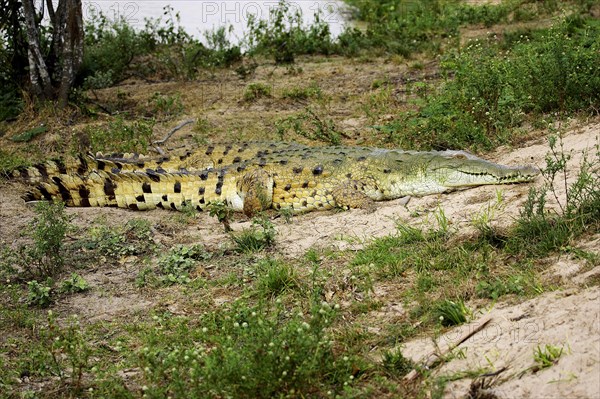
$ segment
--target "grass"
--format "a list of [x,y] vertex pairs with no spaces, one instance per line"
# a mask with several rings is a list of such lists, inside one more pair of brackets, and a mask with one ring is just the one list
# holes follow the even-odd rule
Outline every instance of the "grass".
[[130,122],[120,117],[118,117],[104,125],[86,127],[83,132],[89,139],[90,150],[94,153],[102,152],[115,153],[113,152],[145,153],[148,149],[153,131],[153,121],[140,121]]
[[550,367],[556,364],[563,353],[563,347],[558,347],[551,345],[546,344],[543,348],[538,345],[534,352],[534,360],[539,368],[542,369]]

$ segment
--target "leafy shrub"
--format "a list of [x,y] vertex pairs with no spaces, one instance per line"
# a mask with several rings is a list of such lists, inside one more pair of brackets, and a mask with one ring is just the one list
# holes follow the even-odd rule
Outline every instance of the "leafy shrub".
[[52,301],[51,296],[51,289],[52,282],[51,280],[41,284],[36,280],[28,281],[28,290],[27,303],[32,306],[36,306],[45,307],[51,304]]
[[80,81],[85,83],[86,88],[98,89],[111,86],[126,79],[129,75],[132,62],[138,56],[149,51],[151,47],[150,43],[123,20],[111,22],[104,16],[100,14],[85,25],[85,49],[83,63],[79,71]]
[[[535,256],[542,256],[566,246],[575,237],[586,231],[597,231],[600,218],[600,176],[597,171],[600,164],[600,144],[595,145],[594,153],[585,156],[578,172],[576,180],[569,186],[567,182],[567,162],[571,156],[561,146],[557,147],[559,140],[551,135],[549,142],[550,150],[546,157],[546,168],[541,171],[546,181],[545,185],[539,189],[531,188],[527,199],[521,211],[512,235],[508,242],[508,250],[514,253],[531,254]],[[546,198],[551,195],[558,203],[558,209],[548,209]],[[560,201],[556,191],[560,188],[566,187],[566,201]]]
[[72,273],[70,277],[62,282],[61,286],[60,291],[66,293],[71,293],[69,294],[83,292],[89,289],[89,285],[85,279],[76,273]]
[[151,252],[154,248],[151,231],[151,225],[149,221],[142,219],[130,219],[124,226],[117,228],[111,228],[102,224],[92,227],[89,231],[89,237],[82,240],[82,244],[86,249],[96,251],[100,254],[108,257],[117,258],[125,256],[139,255]]
[[15,250],[5,247],[2,252],[3,257],[0,263],[0,270],[4,275],[13,272],[31,278],[48,278],[57,274],[64,268],[64,238],[70,227],[69,219],[64,210],[64,204],[59,202],[53,203],[43,201],[36,204],[34,217],[25,231],[25,235],[33,241],[29,244],[20,246]]
[[90,126],[86,128],[84,132],[89,139],[92,152],[145,152],[150,144],[151,137],[153,132],[153,123],[144,121],[127,122],[121,117],[117,117],[104,126]]
[[330,33],[328,24],[321,21],[319,15],[315,15],[315,21],[309,28],[302,27],[302,16],[299,11],[294,12],[290,10],[290,5],[286,0],[281,0],[276,7],[270,9],[270,15],[268,19],[258,20],[252,15],[248,22],[248,44],[250,48],[249,54],[259,54],[272,56],[277,64],[289,64],[294,62],[296,55],[305,54],[329,54],[334,51],[335,46]]
[[267,97],[271,97],[271,86],[261,83],[250,83],[246,88],[245,92],[243,97],[245,102],[252,102],[258,99]]
[[160,258],[158,262],[159,270],[162,275],[162,282],[166,284],[187,283],[191,281],[189,274],[195,267],[198,261],[210,259],[211,255],[206,251],[202,245],[187,246],[179,245],[169,251],[169,253]]
[[600,107],[600,70],[596,67],[600,62],[600,27],[580,19],[568,20],[537,35],[534,40],[519,41],[510,49],[500,52],[504,57],[498,57],[499,47],[497,43],[473,42],[459,54],[446,59],[443,65],[449,75],[454,75],[439,91],[425,98],[420,111],[407,113],[389,125],[380,128],[402,147],[435,148],[462,148],[475,147],[489,149],[510,140],[509,134],[524,121],[528,114],[537,115],[550,112],[573,112]]
[[162,322],[169,323],[168,328],[148,328],[144,346],[139,352],[139,364],[147,397],[207,397],[272,398],[286,395],[297,397],[322,397],[327,391],[342,392],[343,384],[352,373],[352,362],[341,359],[343,352],[334,354],[332,342],[327,330],[335,317],[335,311],[328,305],[318,306],[310,313],[311,317],[288,312],[279,304],[273,310],[265,305],[253,307],[237,301],[232,307],[205,314],[198,321],[197,326],[182,318]]
[[[11,119],[15,118],[19,115],[22,110],[23,106],[23,102],[16,88],[12,87],[8,85],[3,85],[4,87],[3,91],[0,95],[0,122]],[[2,134],[0,131],[0,137]]]

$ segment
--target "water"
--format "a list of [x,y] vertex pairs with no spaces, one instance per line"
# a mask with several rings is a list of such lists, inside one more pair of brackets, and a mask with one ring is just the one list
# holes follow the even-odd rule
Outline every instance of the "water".
[[[214,30],[223,26],[227,28],[232,27],[232,31],[229,37],[232,43],[240,43],[247,31],[248,15],[253,14],[259,19],[269,20],[270,10],[278,6],[278,1],[223,0],[219,1],[199,0],[177,0],[165,1],[161,0],[139,1],[109,0],[83,0],[83,11],[84,19],[89,19],[100,10],[110,20],[123,19],[136,28],[144,28],[146,18],[156,19],[163,16],[165,5],[173,8],[173,17],[178,11],[181,19],[180,23],[186,32],[201,40],[204,38],[203,32]],[[303,0],[293,0],[289,2],[290,10],[301,10],[304,23],[308,25],[314,21],[314,13],[320,12],[321,20],[327,23],[333,36],[337,36],[344,29],[344,20],[345,4],[339,1]]]

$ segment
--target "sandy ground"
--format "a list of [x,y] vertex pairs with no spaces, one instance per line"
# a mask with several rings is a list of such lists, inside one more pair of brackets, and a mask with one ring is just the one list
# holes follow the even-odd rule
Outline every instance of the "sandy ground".
[[[435,371],[437,375],[452,375],[464,371],[485,368],[491,372],[508,368],[496,377],[493,392],[498,398],[600,398],[600,287],[588,283],[600,275],[600,267],[586,271],[578,261],[558,258],[548,269],[548,273],[560,279],[563,289],[546,293],[520,304],[496,303],[478,310],[478,314],[490,314],[493,320],[485,329],[460,346],[462,354]],[[518,209],[526,198],[530,184],[500,186],[486,186],[443,195],[411,199],[406,207],[401,200],[379,203],[375,211],[319,212],[294,217],[289,224],[279,217],[273,220],[278,232],[275,250],[286,257],[297,258],[311,248],[359,249],[372,238],[393,234],[399,222],[418,225],[435,223],[435,213],[443,210],[452,228],[462,234],[472,231],[472,221],[484,212],[499,226],[510,225],[518,214]],[[147,298],[132,287],[138,270],[129,269],[126,258],[121,266],[108,268],[100,267],[84,275],[93,288],[88,295],[65,298],[58,307],[94,320],[108,318],[150,308],[165,299]],[[20,240],[19,234],[34,214],[19,197],[26,189],[16,182],[0,185],[0,237],[3,242],[10,244]],[[157,232],[155,239],[165,244],[201,242],[211,249],[228,239],[215,219],[203,214],[198,217],[196,224],[186,225],[170,233]],[[600,137],[600,121],[570,127],[563,140],[564,150],[571,154],[568,179],[573,182],[584,152],[592,149]],[[141,213],[118,209],[67,209],[77,226],[88,226],[101,215],[111,225],[118,225],[129,219],[142,217],[157,223],[174,216],[166,210]],[[494,161],[508,165],[531,164],[543,167],[549,147],[544,138],[515,149],[503,148],[488,157]],[[563,347],[564,354],[555,366],[535,372],[533,368],[533,349],[548,344]],[[434,349],[431,337],[407,342],[402,348],[404,355],[418,361]],[[466,397],[471,381],[467,378],[447,385],[446,394],[449,398]],[[374,293],[387,303],[382,312],[400,312],[392,294],[377,286]],[[462,326],[436,339],[442,349],[470,326]],[[598,252],[600,246],[599,237],[593,237],[583,244],[588,251]],[[250,221],[241,219],[231,224],[235,231],[250,226]],[[558,187],[559,200],[564,201],[564,191]],[[539,186],[545,183],[541,177],[533,184]]]

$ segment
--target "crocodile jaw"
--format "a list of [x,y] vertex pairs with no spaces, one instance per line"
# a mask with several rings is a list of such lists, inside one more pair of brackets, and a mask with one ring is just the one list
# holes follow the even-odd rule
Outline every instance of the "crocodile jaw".
[[530,166],[520,167],[509,167],[488,163],[485,167],[480,169],[471,167],[445,170],[440,170],[436,171],[440,176],[439,180],[442,185],[449,188],[471,187],[472,186],[496,184],[506,184],[528,182],[534,180],[540,172],[538,169]]
[[487,162],[484,168],[479,168],[472,165],[460,168],[452,167],[438,167],[434,170],[423,170],[411,176],[405,176],[390,185],[391,190],[383,196],[390,199],[408,195],[422,196],[442,193],[475,186],[520,183],[534,180],[541,171],[532,167],[508,167]]

